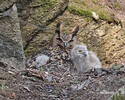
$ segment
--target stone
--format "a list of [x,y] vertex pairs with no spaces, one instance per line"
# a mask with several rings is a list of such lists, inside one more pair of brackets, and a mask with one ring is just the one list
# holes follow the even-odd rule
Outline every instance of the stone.
[[0,61],[3,62],[8,65],[12,67],[17,69],[21,69],[25,67],[25,59],[23,47],[22,42],[20,27],[17,11],[16,5],[14,4],[11,5],[13,6],[6,11],[2,12],[2,16],[0,18]]

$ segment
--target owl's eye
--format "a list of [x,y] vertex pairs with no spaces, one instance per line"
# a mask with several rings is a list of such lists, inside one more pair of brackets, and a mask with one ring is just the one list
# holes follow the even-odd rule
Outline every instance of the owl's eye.
[[73,40],[68,41],[71,42],[73,42]]
[[79,53],[82,53],[82,50],[78,50]]

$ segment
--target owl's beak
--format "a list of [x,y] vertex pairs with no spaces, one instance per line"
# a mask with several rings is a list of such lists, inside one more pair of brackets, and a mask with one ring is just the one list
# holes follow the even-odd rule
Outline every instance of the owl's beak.
[[87,57],[86,56],[88,55],[84,52],[83,51],[83,56]]
[[65,42],[64,45],[64,47],[66,47],[68,43]]

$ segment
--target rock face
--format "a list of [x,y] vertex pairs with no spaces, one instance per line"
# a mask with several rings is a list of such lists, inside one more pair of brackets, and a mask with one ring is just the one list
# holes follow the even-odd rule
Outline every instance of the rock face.
[[[20,26],[18,18],[17,9],[15,4],[13,3],[8,3],[9,6],[6,6],[9,8],[6,8],[1,11],[1,15],[2,15],[0,18],[0,61],[5,63],[15,68],[20,69],[24,68],[25,58],[22,44],[22,40],[21,35]],[[4,2],[0,5],[1,8]]]
[[54,33],[53,27],[54,29],[55,27],[56,26],[49,27],[47,26],[51,23],[59,16],[65,11],[68,5],[68,1],[70,0],[17,0],[18,15],[19,15],[20,22],[22,34],[24,48],[25,50],[25,54],[27,57],[34,52],[35,52],[45,47],[51,39]]

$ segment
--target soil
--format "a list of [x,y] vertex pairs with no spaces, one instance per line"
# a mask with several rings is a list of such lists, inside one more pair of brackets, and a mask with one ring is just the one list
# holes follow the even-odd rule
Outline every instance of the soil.
[[73,71],[72,63],[68,60],[68,56],[66,59],[63,59],[59,56],[64,55],[62,51],[60,52],[57,50],[52,50],[52,48],[48,48],[52,51],[51,55],[46,53],[45,51],[49,52],[49,50],[45,50],[41,51],[37,54],[36,54],[31,57],[36,57],[40,52],[46,54],[46,55],[50,55],[51,59],[48,63],[40,68],[35,69],[37,68],[30,67],[23,70],[22,71],[14,72],[10,66],[3,63],[0,63],[0,75],[1,73],[0,80],[0,100],[13,100],[11,99],[18,100],[106,100],[115,92],[121,87],[125,84],[125,66],[122,65],[121,69],[110,69],[102,70],[101,73],[97,73],[97,70],[95,70],[85,73],[78,74]]

